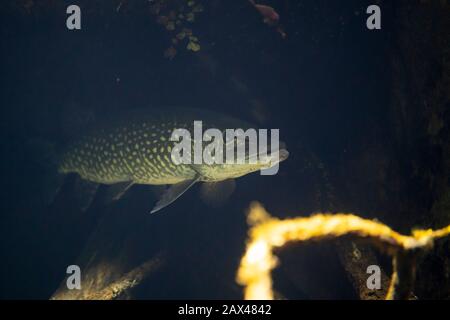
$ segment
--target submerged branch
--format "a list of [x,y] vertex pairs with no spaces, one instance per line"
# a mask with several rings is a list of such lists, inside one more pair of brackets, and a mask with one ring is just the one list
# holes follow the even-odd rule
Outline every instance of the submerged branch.
[[146,262],[136,268],[132,270],[116,281],[112,283],[102,290],[98,292],[94,292],[87,296],[87,300],[114,300],[119,298],[127,293],[136,286],[140,284],[149,274],[155,271],[161,267],[162,263],[161,259],[157,258]]
[[450,235],[450,226],[436,231],[430,230],[416,230],[409,236],[401,235],[382,223],[365,219],[349,214],[319,214],[306,218],[297,218],[282,220],[271,217],[258,202],[251,205],[249,216],[249,223],[254,226],[249,231],[250,238],[248,242],[246,252],[241,261],[237,276],[237,282],[245,287],[244,293],[245,299],[273,299],[271,271],[277,264],[277,260],[273,253],[273,249],[281,247],[290,242],[297,241],[306,242],[337,238],[348,235],[366,239],[388,254],[392,256],[394,269],[389,290],[386,299],[408,299],[414,284],[415,274],[415,258],[418,252],[431,248],[435,240]]
[[[130,294],[131,290],[140,284],[149,276],[161,268],[165,261],[161,253],[155,257],[143,263],[125,274],[116,280],[112,281],[107,277],[103,277],[102,275],[107,274],[109,268],[114,268],[114,266],[105,265],[91,270],[86,277],[89,278],[84,282],[88,285],[83,286],[83,290],[69,290],[63,286],[63,288],[57,291],[51,298],[51,300],[76,300],[80,299],[85,300],[112,300],[121,299]],[[97,288],[99,281],[101,288]]]

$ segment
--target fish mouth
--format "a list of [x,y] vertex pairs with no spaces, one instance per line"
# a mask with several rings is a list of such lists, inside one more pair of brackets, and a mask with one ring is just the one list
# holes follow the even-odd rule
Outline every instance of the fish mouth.
[[268,155],[269,159],[270,166],[274,166],[284,161],[288,158],[290,153],[287,149],[287,144],[283,141],[279,141],[279,145],[278,145],[276,150],[270,150],[270,154]]
[[289,156],[289,152],[286,147],[286,143],[284,141],[280,141],[278,149],[272,152],[271,153],[270,155],[271,161],[273,164],[274,165],[286,160]]
[[280,163],[280,162],[284,161],[289,157],[289,153],[287,149],[285,149],[283,148],[271,153],[269,156],[270,161],[270,165],[273,166]]
[[269,167],[271,167],[281,162],[286,160],[289,156],[289,152],[286,148],[282,148],[275,151],[272,151],[269,153],[266,151],[258,153],[256,156],[248,156],[246,157],[246,161],[255,161],[256,159],[256,163],[267,165]]
[[279,153],[279,162],[285,161],[289,156],[290,153],[289,152],[287,149],[280,149],[278,153]]

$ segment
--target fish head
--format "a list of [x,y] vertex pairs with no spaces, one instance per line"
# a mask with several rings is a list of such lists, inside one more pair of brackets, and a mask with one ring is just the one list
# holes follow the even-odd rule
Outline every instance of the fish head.
[[287,149],[283,148],[276,151],[272,151],[271,153],[260,153],[256,156],[246,156],[244,161],[242,163],[236,162],[228,162],[208,164],[194,165],[194,170],[200,175],[202,180],[212,182],[225,181],[223,180],[238,178],[254,172],[261,171],[261,175],[273,175],[277,173],[279,163],[287,159],[289,155]]

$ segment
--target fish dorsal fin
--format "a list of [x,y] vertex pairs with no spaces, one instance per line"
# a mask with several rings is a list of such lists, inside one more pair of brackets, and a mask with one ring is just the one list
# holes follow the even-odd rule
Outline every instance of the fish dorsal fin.
[[106,192],[105,198],[105,202],[109,203],[110,202],[116,201],[121,199],[124,194],[134,185],[134,181],[127,181],[125,182],[121,182],[111,185]]
[[200,176],[196,176],[195,178],[188,180],[183,181],[179,183],[173,185],[169,187],[161,197],[154,207],[151,211],[152,214],[160,210],[174,202],[176,200],[198,181],[200,180]]

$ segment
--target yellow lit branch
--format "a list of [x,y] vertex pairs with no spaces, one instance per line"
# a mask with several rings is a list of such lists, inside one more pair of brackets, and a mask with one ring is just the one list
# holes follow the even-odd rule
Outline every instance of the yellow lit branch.
[[273,249],[281,247],[291,241],[311,241],[337,238],[346,235],[351,235],[361,238],[366,238],[393,257],[393,263],[394,269],[389,290],[386,299],[404,299],[408,297],[412,289],[415,272],[414,258],[419,250],[431,248],[435,239],[450,235],[450,225],[443,229],[435,231],[431,230],[414,230],[411,236],[405,236],[398,233],[381,223],[365,219],[349,214],[319,214],[306,218],[297,218],[282,220],[271,217],[259,203],[252,203],[249,214],[249,222],[252,226],[249,232],[249,239],[246,251],[241,261],[237,276],[237,282],[245,287],[244,299],[273,299],[271,271],[277,264],[277,260],[273,253]]

